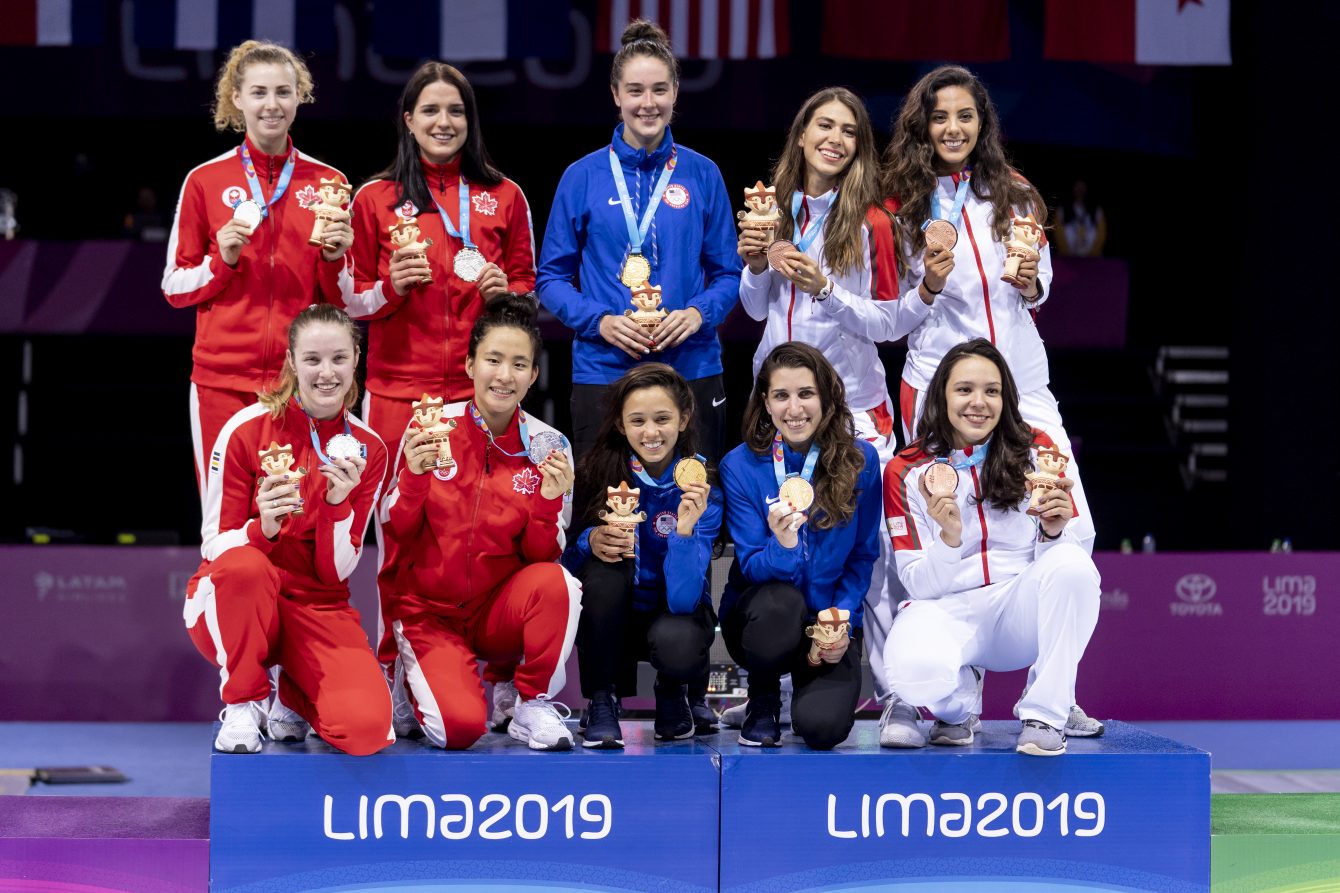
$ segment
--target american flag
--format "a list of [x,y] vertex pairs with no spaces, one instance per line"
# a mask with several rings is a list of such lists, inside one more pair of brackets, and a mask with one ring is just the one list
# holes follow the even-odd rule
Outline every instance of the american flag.
[[627,24],[634,19],[643,18],[656,22],[670,37],[674,54],[680,58],[703,59],[762,59],[786,56],[790,53],[789,0],[599,0],[595,33],[595,46],[598,52],[615,53],[620,47],[620,37]]

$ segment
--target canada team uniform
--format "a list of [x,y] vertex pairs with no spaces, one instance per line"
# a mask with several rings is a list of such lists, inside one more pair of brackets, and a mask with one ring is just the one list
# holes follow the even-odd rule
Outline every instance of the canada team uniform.
[[[565,685],[565,665],[574,643],[581,606],[581,587],[557,561],[564,548],[568,509],[563,495],[549,500],[541,491],[542,475],[526,454],[517,413],[493,442],[473,418],[470,403],[448,404],[443,417],[458,422],[450,441],[455,467],[415,474],[401,461],[395,486],[382,502],[383,529],[398,552],[393,594],[387,601],[387,625],[393,632],[416,717],[431,743],[450,749],[468,748],[485,732],[488,713],[477,664],[486,660],[485,680],[495,684],[513,678],[522,699],[552,699]],[[555,430],[539,420],[524,415],[530,436]]]
[[[256,401],[256,393],[271,386],[283,367],[289,323],[303,309],[313,303],[339,303],[342,290],[354,287],[344,258],[326,262],[320,248],[307,245],[315,217],[309,208],[321,202],[317,192],[321,179],[344,178],[340,172],[289,146],[283,154],[271,156],[260,152],[248,139],[246,144],[269,211],[243,247],[236,267],[229,267],[220,257],[215,233],[233,218],[235,204],[252,198],[240,146],[190,171],[183,185],[168,243],[166,266],[160,287],[172,307],[196,307],[196,321],[190,407],[195,462],[203,501],[208,455],[221,429],[234,413]],[[292,174],[281,196],[274,198],[290,155],[294,160]]]
[[[277,420],[258,402],[236,413],[223,427],[211,455],[202,536],[202,563],[188,586],[183,616],[191,638],[203,655],[220,667],[222,700],[229,705],[269,698],[269,666],[282,665],[278,689],[283,703],[299,713],[329,744],[354,755],[372,754],[393,742],[390,695],[355,609],[350,606],[348,580],[361,556],[363,540],[387,463],[386,449],[376,434],[352,416],[312,423],[294,400]],[[255,497],[263,472],[258,457],[273,444],[292,446],[293,469],[305,469],[300,485],[303,513],[286,515],[274,541],[264,536]],[[367,464],[359,484],[337,506],[326,503],[327,480],[316,469],[322,463],[312,439],[323,445],[346,430],[365,445]]]
[[[960,469],[956,498],[963,527],[960,548],[949,547],[940,537],[940,528],[928,512],[919,480],[934,459],[920,452],[896,456],[884,472],[885,513],[900,580],[910,599],[899,606],[887,643],[884,668],[890,688],[905,701],[927,707],[945,723],[961,723],[977,710],[978,680],[973,667],[1004,671],[1032,667],[1031,681],[1016,710],[1021,719],[1042,721],[1056,729],[1065,728],[1075,698],[1076,670],[1099,616],[1099,573],[1069,523],[1055,541],[1045,538],[1037,521],[1020,506],[1005,510],[978,501],[981,493],[980,467]],[[972,450],[953,452],[950,461],[970,466]],[[1051,446],[1048,434],[1034,428],[1035,445]]]

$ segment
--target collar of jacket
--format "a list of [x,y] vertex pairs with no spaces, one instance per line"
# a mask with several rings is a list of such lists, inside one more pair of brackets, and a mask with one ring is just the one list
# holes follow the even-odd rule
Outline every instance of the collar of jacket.
[[661,168],[669,157],[674,145],[671,129],[667,126],[660,144],[650,152],[644,149],[631,147],[623,138],[625,124],[621,122],[615,129],[611,144],[623,166],[634,168]]
[[430,189],[439,189],[446,185],[455,185],[460,175],[461,167],[461,152],[458,152],[451,160],[443,164],[434,164],[420,156],[421,169]]
[[278,176],[292,151],[293,145],[291,136],[286,137],[286,144],[282,152],[276,155],[268,155],[261,151],[247,135],[244,140],[249,152],[258,177],[264,179],[270,179]]

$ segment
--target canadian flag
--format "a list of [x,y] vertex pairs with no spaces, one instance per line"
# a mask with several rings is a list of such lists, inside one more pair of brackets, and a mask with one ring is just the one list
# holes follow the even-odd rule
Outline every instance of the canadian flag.
[[1077,0],[1047,0],[1044,56],[1051,60],[1127,63],[1151,65],[1231,65],[1230,36],[1230,0],[1105,0],[1101,3],[1081,2]]

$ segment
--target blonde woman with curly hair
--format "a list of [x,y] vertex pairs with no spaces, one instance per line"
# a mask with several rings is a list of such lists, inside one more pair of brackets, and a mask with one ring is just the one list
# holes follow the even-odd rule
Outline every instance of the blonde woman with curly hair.
[[171,306],[195,309],[197,321],[190,394],[191,425],[197,475],[203,499],[210,456],[223,423],[273,384],[283,365],[288,324],[307,304],[336,301],[344,281],[352,289],[344,258],[354,238],[347,218],[326,223],[318,246],[309,245],[323,181],[328,187],[346,184],[343,174],[294,148],[289,133],[299,106],[313,101],[313,82],[304,62],[282,45],[252,40],[235,47],[218,73],[213,111],[215,129],[244,134],[242,143],[190,171],[182,188],[169,241],[161,289]]

